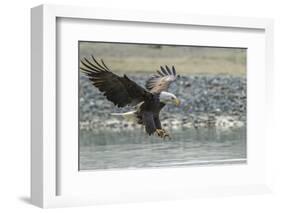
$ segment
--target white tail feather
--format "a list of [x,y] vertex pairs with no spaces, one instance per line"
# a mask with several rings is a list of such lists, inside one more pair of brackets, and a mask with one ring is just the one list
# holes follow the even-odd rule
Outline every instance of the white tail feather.
[[130,121],[136,122],[137,120],[136,113],[135,115],[136,111],[129,111],[131,112],[119,113],[111,113],[111,115],[120,116],[122,116],[125,120]]

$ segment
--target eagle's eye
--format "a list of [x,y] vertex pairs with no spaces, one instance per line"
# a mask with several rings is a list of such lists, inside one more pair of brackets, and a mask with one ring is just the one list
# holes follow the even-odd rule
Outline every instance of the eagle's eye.
[[173,100],[176,98],[172,97],[170,98]]

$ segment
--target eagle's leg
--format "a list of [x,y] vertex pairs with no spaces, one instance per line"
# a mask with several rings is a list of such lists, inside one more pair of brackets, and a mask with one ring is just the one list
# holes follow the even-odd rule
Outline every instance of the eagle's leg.
[[158,136],[164,139],[165,139],[167,136],[170,140],[171,138],[169,134],[166,130],[162,129],[156,129],[156,132]]
[[170,140],[171,138],[167,131],[162,128],[161,123],[159,117],[159,112],[158,114],[154,114],[154,119],[156,130],[157,135],[162,138],[165,139],[167,136]]

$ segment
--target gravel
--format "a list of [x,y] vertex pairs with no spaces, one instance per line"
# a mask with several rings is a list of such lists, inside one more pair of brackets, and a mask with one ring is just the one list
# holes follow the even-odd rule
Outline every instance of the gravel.
[[[214,76],[199,75],[197,76],[181,76],[179,80],[171,85],[169,92],[173,93],[182,101],[179,107],[166,105],[160,114],[163,127],[176,128],[231,128],[240,127],[246,125],[246,110],[247,106],[246,87],[246,78],[233,76],[218,75]],[[121,117],[110,115],[114,112],[124,112],[133,110],[132,107],[119,108],[105,98],[90,82],[85,76],[80,75],[80,129],[87,130],[109,129],[118,131],[122,129],[133,129],[139,126],[126,121]],[[129,77],[141,85],[145,85],[145,81],[147,80],[147,76],[139,75],[130,75]]]

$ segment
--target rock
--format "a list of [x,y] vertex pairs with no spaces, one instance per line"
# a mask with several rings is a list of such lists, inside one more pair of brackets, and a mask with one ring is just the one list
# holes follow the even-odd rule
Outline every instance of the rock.
[[[173,93],[181,99],[181,107],[167,106],[162,110],[160,115],[163,127],[188,128],[213,127],[213,126],[230,128],[235,127],[239,127],[246,124],[247,97],[246,84],[246,78],[242,77],[224,76],[181,76],[177,83],[171,85],[169,91]],[[133,109],[130,107],[118,108],[104,97],[89,81],[85,76],[81,75],[80,80],[80,129],[90,129],[107,128],[111,129],[120,128],[133,129],[140,126],[125,122],[120,116],[112,120],[110,113],[115,112],[125,112]],[[143,75],[135,75],[129,74],[130,78],[139,84],[144,86],[147,77]]]

